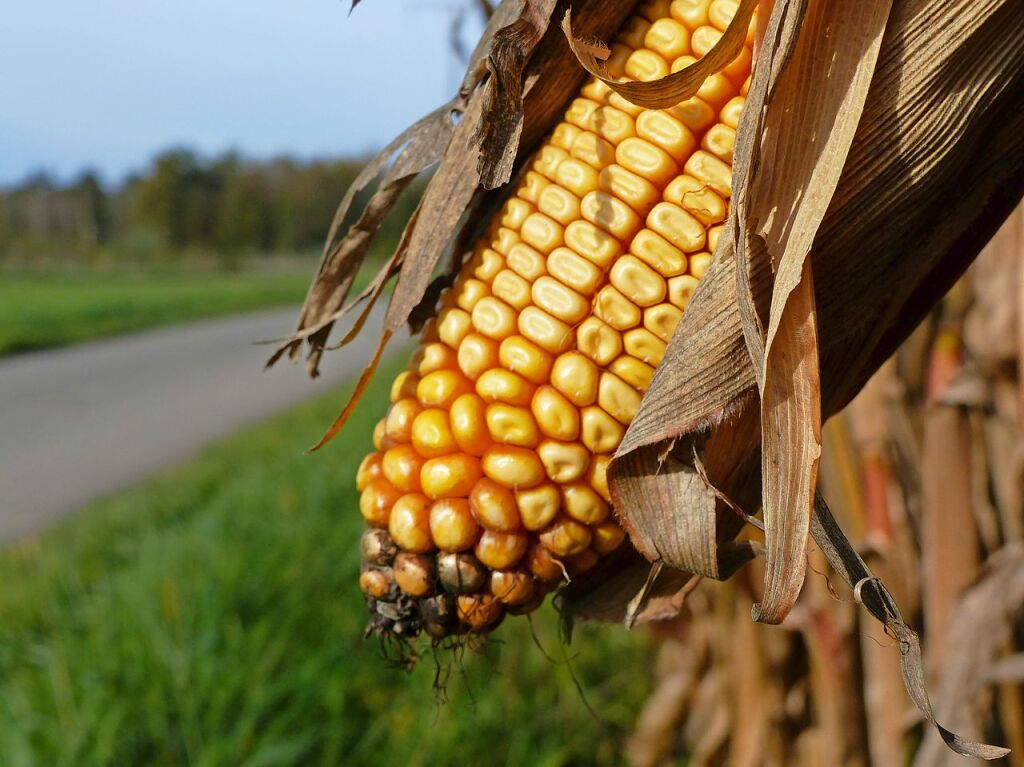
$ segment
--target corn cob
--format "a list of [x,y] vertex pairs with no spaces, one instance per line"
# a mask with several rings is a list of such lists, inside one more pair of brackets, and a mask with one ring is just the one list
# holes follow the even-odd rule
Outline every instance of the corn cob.
[[[385,636],[413,636],[424,630],[435,638],[493,629],[506,613],[530,612],[565,578],[588,569],[623,542],[625,536],[610,509],[606,469],[705,268],[729,208],[733,144],[751,69],[752,32],[742,53],[721,72],[708,79],[695,97],[668,110],[647,110],[631,104],[595,78],[585,84],[543,146],[442,300],[408,369],[393,382],[390,409],[374,430],[374,451],[362,462],[357,475],[361,512],[370,526],[363,536],[361,585],[372,614],[370,629]],[[648,81],[685,67],[712,48],[736,12],[737,0],[651,0],[640,3],[613,43],[607,66],[612,75]]]

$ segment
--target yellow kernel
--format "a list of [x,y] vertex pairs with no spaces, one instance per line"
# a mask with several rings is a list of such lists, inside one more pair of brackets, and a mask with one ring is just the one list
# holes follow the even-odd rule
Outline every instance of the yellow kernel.
[[385,450],[392,446],[393,442],[387,437],[386,428],[386,418],[382,418],[375,426],[372,437],[373,444],[376,450],[380,451]]
[[600,174],[599,181],[601,189],[613,195],[628,205],[641,216],[646,216],[653,207],[660,200],[661,195],[657,188],[645,179],[618,165],[614,164],[603,169]]
[[649,27],[644,40],[644,46],[654,51],[667,61],[671,61],[680,56],[688,53],[690,49],[689,32],[682,24],[671,18],[660,18]]
[[629,355],[624,355],[612,363],[609,370],[635,389],[645,391],[649,386],[654,373],[654,368]]
[[555,250],[548,256],[546,264],[548,273],[562,283],[572,286],[574,290],[586,296],[592,295],[600,284],[603,274],[599,268],[570,249],[563,247]]
[[503,402],[520,408],[529,405],[535,388],[526,379],[514,372],[500,368],[495,368],[484,373],[477,379],[476,390],[479,396],[488,402]]
[[645,363],[656,367],[662,361],[667,343],[649,330],[644,328],[637,328],[627,332],[623,336],[624,348],[629,355]]
[[[736,95],[736,87],[728,77],[721,73],[716,73],[707,77],[697,92],[697,97],[707,104],[711,110],[713,116],[730,99]],[[681,56],[672,63],[671,71],[676,72],[694,64],[698,60],[692,56]]]
[[540,196],[544,189],[550,186],[551,182],[540,174],[534,171],[528,171],[520,185],[516,191],[516,195],[536,206],[539,202]]
[[538,445],[537,452],[549,479],[555,482],[561,483],[572,482],[582,477],[588,468],[590,457],[588,452],[581,444],[562,442],[551,440],[544,440]]
[[639,81],[651,81],[659,79],[669,74],[669,65],[664,58],[650,49],[640,48],[631,54],[625,64],[625,74],[629,77]]
[[391,510],[394,504],[403,494],[386,479],[381,477],[370,482],[363,490],[360,497],[360,512],[369,525],[376,528],[387,529]]
[[454,552],[463,551],[474,546],[479,537],[481,531],[472,514],[468,500],[461,498],[439,499],[431,504],[429,511],[429,526],[432,538],[439,549],[445,552]]
[[586,298],[557,280],[549,276],[543,276],[532,285],[532,298],[536,304],[550,314],[568,323],[573,324],[583,319],[590,311],[590,303]]
[[721,122],[732,129],[737,129],[745,102],[745,98],[741,96],[736,96],[726,103],[726,105],[721,109],[720,116]]
[[697,140],[690,128],[682,122],[666,112],[658,110],[647,110],[636,120],[636,131],[638,136],[664,151],[679,165],[683,164],[697,147]]
[[563,506],[567,514],[574,519],[588,525],[595,525],[600,523],[608,516],[609,508],[605,500],[588,485],[583,483],[574,483],[562,487]]
[[627,113],[613,106],[599,106],[591,116],[589,129],[614,145],[630,137],[635,135],[635,126],[634,119]]
[[701,147],[726,163],[732,165],[736,134],[733,129],[721,124],[715,124],[705,135],[701,143]]
[[423,465],[420,474],[420,482],[423,493],[434,499],[467,497],[475,484],[482,477],[481,463],[477,458],[463,453],[456,453],[427,460]]
[[609,414],[599,407],[591,406],[583,409],[581,413],[581,434],[583,444],[593,453],[612,453],[616,450],[624,435],[626,429]]
[[576,138],[580,133],[580,129],[566,122],[560,122],[553,131],[549,143],[562,149],[568,152],[571,148]]
[[520,242],[512,247],[507,258],[508,267],[517,274],[530,282],[545,273],[545,256],[524,242]]
[[535,157],[532,167],[532,169],[552,181],[555,179],[555,173],[559,164],[569,155],[565,149],[549,144],[545,144],[540,150]]
[[637,5],[634,9],[633,13],[639,14],[653,23],[660,19],[668,17],[670,13],[671,0],[646,0]]
[[478,396],[474,394],[466,394],[456,399],[452,405],[449,414],[451,429],[457,444],[462,451],[473,456],[482,456],[492,443],[486,424],[486,403]]
[[567,349],[572,344],[573,338],[572,326],[552,316],[536,306],[530,306],[523,310],[519,315],[518,327],[521,334],[552,354],[558,354]]
[[536,210],[534,205],[524,200],[512,196],[504,205],[498,215],[497,220],[498,226],[518,231],[527,217],[532,214]]
[[640,393],[616,375],[610,372],[603,372],[599,380],[598,403],[603,410],[624,425],[628,425],[633,419],[639,407],[641,399]]
[[640,309],[614,287],[609,285],[602,288],[595,298],[593,310],[595,316],[618,330],[624,330],[635,326],[640,323],[641,315]]
[[722,36],[722,32],[711,26],[703,25],[693,31],[691,38],[693,52],[698,57],[704,57],[709,52]]
[[679,206],[668,202],[662,202],[657,205],[647,217],[647,227],[663,237],[674,246],[687,253],[693,252],[703,249],[706,244],[706,229],[696,218]]
[[606,103],[608,96],[613,92],[610,87],[602,81],[592,78],[581,89],[582,95],[591,100],[600,103]]
[[666,111],[680,121],[695,134],[701,134],[709,127],[715,123],[716,117],[715,111],[708,103],[697,95],[672,107]]
[[[572,402],[552,386],[547,385],[539,387],[531,401],[531,411],[540,430],[545,436],[562,441],[570,441],[576,439],[579,433],[579,412]],[[596,383],[594,389],[594,400],[596,400]]]
[[418,374],[409,370],[400,373],[393,382],[390,394],[390,399],[393,404],[402,399],[411,397],[415,397],[419,378]]
[[412,492],[420,490],[420,471],[423,464],[423,458],[411,444],[401,444],[388,449],[384,454],[382,462],[382,472],[389,482],[397,489],[406,492]]
[[572,157],[582,161],[599,170],[615,161],[615,147],[592,132],[584,131],[575,139],[571,152]]
[[474,518],[484,529],[501,532],[510,532],[521,528],[521,521],[514,494],[507,488],[485,477],[477,481],[469,496],[469,505]]
[[564,115],[565,121],[578,127],[583,130],[591,130],[591,125],[593,114],[600,104],[588,98],[575,98],[570,104]]
[[422,553],[429,552],[435,548],[430,532],[429,519],[430,500],[420,493],[407,493],[396,501],[391,511],[389,522],[389,533],[397,545],[404,551]]
[[703,225],[708,226],[722,222],[726,219],[728,213],[727,202],[715,192],[699,181],[691,176],[685,174],[676,177],[664,191],[664,199],[681,207],[687,211]]
[[716,226],[709,229],[707,234],[709,250],[712,252],[717,249],[719,240],[725,230],[724,224],[723,226]]
[[438,335],[445,344],[454,349],[458,348],[462,341],[473,329],[473,325],[470,313],[463,308],[455,307],[447,307],[441,311],[438,317]]
[[502,227],[497,232],[494,236],[491,253],[495,258],[491,257],[484,270],[474,274],[479,278],[486,281],[493,279],[494,275],[505,265],[505,258],[513,246],[520,241],[518,232]]
[[563,244],[563,227],[552,219],[540,213],[534,213],[526,218],[520,230],[520,236],[524,242],[534,247],[542,253],[546,254]]
[[489,588],[492,594],[505,604],[515,606],[528,604],[535,596],[537,588],[532,576],[524,572],[495,570],[491,572]]
[[611,92],[608,96],[607,101],[608,105],[634,118],[643,113],[644,109],[634,104],[615,92]]
[[584,321],[577,330],[576,337],[577,348],[584,354],[600,366],[604,367],[619,355],[623,348],[621,335],[613,328],[594,316]]
[[490,291],[486,283],[478,279],[473,278],[469,278],[454,287],[456,298],[456,304],[467,312],[471,311],[476,302],[484,296],[489,295]]
[[612,79],[620,78],[625,76],[625,71],[626,63],[633,51],[631,47],[618,43],[614,43],[610,48],[610,54],[604,63],[605,70]]
[[539,211],[563,226],[579,218],[580,205],[579,198],[559,185],[550,184],[541,194],[538,206]]
[[699,280],[704,276],[712,260],[712,254],[705,252],[694,254],[690,259],[689,271],[692,276]]
[[499,360],[501,365],[510,370],[521,375],[533,383],[538,384],[546,382],[549,378],[553,360],[551,355],[530,341],[520,336],[512,336],[502,342],[499,352]]
[[602,269],[607,268],[622,252],[622,245],[616,238],[589,222],[580,220],[572,223],[565,229],[565,236],[566,244],[574,251]]
[[626,242],[630,240],[642,225],[642,221],[639,217],[630,207],[620,200],[604,191],[594,191],[586,195],[581,202],[581,214],[583,218],[607,231],[622,242]]
[[630,252],[638,258],[653,268],[657,273],[666,278],[685,273],[687,269],[688,258],[680,250],[669,243],[659,235],[648,229],[644,229],[639,232],[630,245]]
[[641,176],[659,188],[665,187],[678,172],[678,165],[667,152],[650,142],[638,137],[634,137],[625,140],[616,147],[615,155],[616,163]]
[[494,445],[485,452],[481,460],[483,471],[487,477],[504,486],[513,489],[534,487],[544,480],[545,474],[543,466],[535,451],[519,447],[502,445]]
[[708,14],[709,0],[674,0],[670,7],[671,16],[684,25],[687,29],[692,30],[708,22]]
[[703,150],[698,150],[692,154],[685,167],[686,172],[725,198],[729,198],[731,194],[732,171],[730,166],[710,153]]
[[581,552],[589,546],[592,535],[589,527],[568,516],[559,516],[551,526],[541,533],[539,537],[544,546],[557,556],[568,556]]
[[503,617],[504,611],[502,603],[490,594],[459,594],[456,599],[456,614],[461,624],[465,625],[471,632],[487,632]]
[[573,404],[580,407],[591,404],[596,401],[597,391],[597,384],[599,372],[594,362],[579,352],[575,351],[561,355],[556,359],[551,371],[551,384]]
[[459,347],[457,354],[457,360],[459,368],[469,379],[476,380],[481,374],[498,365],[499,361],[499,346],[496,341],[477,333],[471,333],[465,337]]
[[501,532],[485,530],[482,534],[475,548],[476,557],[483,565],[494,570],[505,570],[514,566],[525,554],[528,543],[527,535],[523,532]]
[[417,370],[421,377],[436,371],[452,369],[457,366],[456,356],[453,349],[446,344],[438,342],[434,342],[424,345],[413,359],[417,366]]
[[517,491],[515,496],[522,524],[527,530],[534,531],[542,529],[551,523],[557,517],[561,504],[560,492],[557,487],[550,482],[546,482],[536,487]]
[[456,398],[472,390],[472,384],[460,372],[445,369],[432,372],[422,378],[417,388],[417,396],[421,404],[427,407],[434,407],[449,408]]
[[603,556],[613,551],[621,545],[625,538],[625,531],[617,524],[611,520],[607,520],[592,528],[592,545],[595,552],[599,555]]
[[456,452],[458,447],[450,426],[449,412],[438,408],[428,408],[417,415],[412,426],[412,443],[421,456],[429,458]]
[[422,409],[422,405],[414,398],[407,398],[396,403],[389,409],[386,419],[386,432],[389,439],[394,443],[408,443],[411,439],[413,421]]
[[643,324],[645,328],[666,343],[669,341],[682,315],[682,311],[668,302],[647,308],[644,312]]
[[540,433],[529,409],[511,406],[504,403],[497,402],[489,405],[486,414],[487,426],[492,439],[496,444],[506,444],[524,447],[535,447],[540,439]]
[[590,165],[574,158],[569,158],[560,165],[556,177],[556,181],[558,185],[564,188],[579,198],[598,188],[599,179],[597,170]]
[[671,303],[684,311],[688,305],[698,284],[698,280],[691,275],[682,275],[674,277],[668,281],[668,296]]
[[366,456],[361,463],[357,471],[356,480],[356,487],[358,491],[362,491],[374,480],[382,476],[382,453],[374,452]]
[[610,283],[634,304],[641,307],[650,306],[661,302],[665,297],[667,289],[665,281],[656,271],[633,255],[626,255],[617,260],[609,274]]
[[652,23],[641,16],[633,15],[621,27],[616,37],[616,41],[635,49],[643,47],[645,36]]
[[610,502],[611,498],[608,483],[607,473],[608,467],[611,461],[611,456],[607,454],[593,456],[586,476],[586,480],[590,485],[605,501]]
[[[550,550],[538,541],[529,546],[524,558],[524,566],[541,582],[551,585],[561,580],[567,576],[566,569],[560,560],[554,556]],[[560,504],[560,497],[556,491],[556,496]]]
[[509,305],[493,296],[482,298],[476,305],[471,315],[473,325],[479,333],[494,339],[500,341],[514,333],[516,326],[516,313]]
[[737,0],[712,0],[708,9],[708,21],[716,28],[723,33],[727,30],[730,23],[738,10],[739,4]]
[[[725,66],[722,72],[728,79],[735,83],[742,83],[743,79],[749,74],[751,68],[752,60],[750,49],[746,47],[741,47],[735,58]],[[693,31],[691,38],[691,46],[694,53],[701,57],[706,55],[722,36],[722,31],[711,26],[703,26]]]
[[520,310],[531,303],[530,284],[527,280],[509,269],[504,269],[496,275],[492,284],[493,295],[515,309]]

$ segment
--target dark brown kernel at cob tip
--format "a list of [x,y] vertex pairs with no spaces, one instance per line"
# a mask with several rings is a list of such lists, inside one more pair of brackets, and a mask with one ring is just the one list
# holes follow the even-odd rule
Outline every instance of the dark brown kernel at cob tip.
[[[612,507],[606,471],[707,265],[728,216],[735,131],[750,78],[754,19],[741,54],[703,84],[695,96],[669,109],[651,110],[632,105],[599,80],[589,79],[522,173],[522,178],[439,301],[437,317],[424,325],[420,347],[390,390],[391,408],[372,433],[375,450],[356,472],[361,512],[370,527],[361,540],[363,564],[360,581],[371,615],[369,631],[385,638],[472,636],[492,631],[507,614],[529,613],[563,582],[590,569],[625,541]],[[736,12],[736,0],[645,0],[613,43],[606,67],[614,77],[650,81],[680,70],[711,51]]]

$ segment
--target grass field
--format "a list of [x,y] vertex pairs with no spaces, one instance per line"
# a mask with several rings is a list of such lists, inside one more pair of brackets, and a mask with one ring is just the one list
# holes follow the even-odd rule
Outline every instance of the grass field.
[[70,272],[66,271],[39,272],[6,270],[0,272],[0,355],[58,346],[155,326],[279,305],[302,303],[314,266],[310,263],[279,270],[225,272],[211,271]]
[[[42,765],[181,765],[266,767],[300,765],[600,765],[620,763],[619,746],[649,685],[653,648],[642,633],[628,634],[618,627],[578,626],[572,647],[561,649],[556,614],[546,605],[533,624],[553,663],[534,645],[526,618],[506,620],[485,655],[466,654],[453,668],[444,706],[432,688],[434,666],[428,657],[410,674],[387,667],[375,642],[361,639],[366,614],[357,588],[359,518],[352,468],[368,447],[371,424],[385,408],[386,386],[372,389],[348,431],[318,455],[301,455],[339,409],[342,393],[309,404],[215,446],[194,461],[132,491],[97,504],[33,542],[0,553],[0,764],[11,767]],[[567,654],[600,721],[592,719],[571,680]]]

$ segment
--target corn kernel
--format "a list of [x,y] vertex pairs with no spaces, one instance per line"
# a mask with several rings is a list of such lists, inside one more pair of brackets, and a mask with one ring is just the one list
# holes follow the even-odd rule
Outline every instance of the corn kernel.
[[626,64],[633,51],[631,47],[619,43],[615,43],[610,46],[610,53],[604,64],[605,70],[612,79],[623,78],[626,73]]
[[569,123],[576,126],[582,130],[591,130],[591,126],[593,114],[598,108],[601,105],[595,101],[588,98],[575,98],[570,104],[564,115],[564,120]]
[[572,145],[571,156],[599,170],[615,161],[615,147],[592,132],[585,131],[578,136]]
[[690,128],[667,112],[654,110],[644,112],[636,121],[636,131],[638,136],[664,152],[678,164],[683,164],[697,147],[697,139]]
[[457,354],[457,362],[460,370],[471,380],[476,380],[481,374],[498,365],[499,359],[499,346],[497,342],[478,333],[471,333],[465,337],[459,347]]
[[421,377],[436,371],[450,369],[456,367],[456,361],[454,352],[446,343],[434,342],[424,345],[413,359],[413,363],[417,366],[417,371]]
[[516,196],[527,201],[536,206],[538,205],[540,196],[544,189],[550,186],[551,182],[540,174],[534,171],[528,171],[523,179],[516,192]]
[[653,51],[645,48],[641,48],[630,55],[625,65],[625,74],[629,77],[639,81],[651,81],[659,79],[669,74],[669,65],[664,58]]
[[[555,178],[555,173],[559,164],[568,156],[567,151],[559,147],[551,145],[547,145],[542,147],[536,156],[533,164],[531,168],[553,182]],[[521,226],[522,221],[518,222]]]
[[[534,395],[531,405],[531,410],[540,430],[545,436],[555,439],[566,441],[574,440],[578,436],[579,430],[579,412],[568,399],[552,386],[546,385],[540,387]],[[593,398],[596,398],[596,384]]]
[[582,323],[577,330],[576,337],[577,348],[584,354],[600,366],[606,366],[621,353],[623,346],[623,341],[619,332],[596,317],[590,317]]
[[649,330],[644,328],[638,328],[629,331],[623,335],[624,346],[627,353],[631,356],[645,363],[655,367],[662,361],[666,347],[666,342],[661,339]]
[[485,477],[475,483],[469,497],[469,505],[474,518],[486,531],[510,532],[521,528],[521,520],[515,497],[511,490]]
[[429,510],[429,526],[432,538],[439,549],[445,552],[459,552],[473,547],[481,534],[481,530],[471,512],[469,501],[463,498],[447,498],[434,501]]
[[578,255],[569,248],[563,247],[555,250],[548,256],[546,264],[547,270],[550,275],[566,285],[570,285],[577,291],[586,296],[590,296],[595,292],[603,277],[602,271],[591,262]]
[[389,439],[395,444],[408,443],[411,439],[413,421],[423,408],[416,399],[409,398],[401,400],[393,405],[389,410],[386,419],[386,432]]
[[659,54],[664,60],[671,61],[680,56],[688,53],[690,49],[689,32],[682,24],[671,18],[664,17],[658,19],[650,26],[644,39],[644,46]]
[[373,433],[373,444],[376,450],[381,451],[385,450],[394,445],[391,439],[387,437],[386,428],[386,418],[382,418],[375,426]]
[[607,413],[599,407],[593,406],[582,409],[581,414],[581,436],[583,444],[593,453],[599,454],[606,453],[612,453],[616,450],[624,435],[625,431],[624,427]]
[[640,323],[641,315],[640,309],[614,287],[609,285],[603,288],[597,295],[594,302],[594,313],[597,317],[618,330],[624,330],[635,326]]
[[360,573],[359,583],[360,587],[364,594],[378,599],[382,599],[386,597],[391,589],[392,584],[390,579],[382,570],[376,569],[367,569]]
[[668,294],[670,302],[684,311],[692,297],[694,292],[697,288],[698,280],[691,275],[680,275],[669,280],[668,285]]
[[486,414],[488,429],[494,443],[514,445],[524,447],[535,447],[540,439],[540,433],[529,409],[515,407],[504,403],[497,402],[489,405]]
[[647,218],[647,227],[663,237],[673,245],[686,253],[694,252],[703,249],[706,244],[706,235],[705,230],[701,223],[689,213],[680,207],[668,202],[662,202],[653,209]]
[[382,477],[370,482],[362,492],[360,499],[360,512],[369,525],[376,528],[387,529],[391,510],[395,502],[401,497],[402,493],[386,479]]
[[615,154],[616,163],[643,177],[660,188],[666,186],[672,178],[678,174],[678,166],[669,154],[652,143],[642,138],[636,137],[625,140],[617,146]]
[[709,251],[714,252],[718,246],[718,242],[724,231],[725,227],[723,226],[716,226],[709,229],[707,234]]
[[476,545],[475,550],[476,557],[483,565],[494,570],[505,570],[514,566],[522,558],[526,551],[528,543],[526,532],[501,532],[485,530]]
[[534,247],[545,255],[564,243],[563,232],[563,227],[552,219],[540,213],[534,213],[526,218],[520,231],[520,236],[524,242]]
[[370,482],[383,476],[382,469],[382,454],[376,452],[372,452],[365,457],[357,470],[356,483],[357,490],[361,492],[368,486]]
[[660,19],[668,17],[670,13],[671,0],[646,0],[637,5],[633,12],[641,15],[649,21],[653,23]]
[[539,581],[547,583],[556,583],[567,576],[566,569],[559,559],[554,556],[548,548],[539,542],[537,542],[529,546],[522,563]]
[[613,91],[608,95],[607,100],[608,105],[634,118],[643,113],[644,109],[634,104]]
[[705,252],[692,255],[690,262],[689,273],[699,281],[705,274],[712,260],[712,254]]
[[449,414],[451,429],[457,444],[462,451],[473,456],[482,456],[492,443],[486,424],[486,402],[475,394],[466,394],[456,399],[452,405]]
[[413,371],[407,370],[400,373],[396,378],[392,385],[390,393],[390,399],[393,404],[402,399],[413,397],[416,395],[416,390],[419,380],[419,376]]
[[708,12],[709,0],[674,0],[670,7],[670,12],[673,18],[683,24],[686,28],[691,30],[708,23]]
[[478,332],[495,340],[500,341],[514,334],[516,326],[516,313],[510,306],[494,296],[490,296],[480,300],[474,308],[471,316],[473,325]]
[[461,308],[467,312],[471,311],[476,302],[481,298],[489,294],[490,290],[487,283],[475,278],[468,278],[459,281],[453,288],[456,298],[456,304]]
[[512,196],[505,204],[499,213],[497,221],[498,226],[510,229],[514,231],[518,231],[528,216],[535,212],[535,206],[524,200]]
[[644,391],[648,388],[654,373],[654,368],[629,355],[624,355],[612,363],[610,370],[628,384],[638,390]]
[[724,162],[732,165],[735,146],[736,133],[733,129],[721,124],[716,124],[706,133],[701,143],[702,148],[711,153]]
[[436,570],[436,561],[434,557],[425,556],[421,553],[402,551],[395,558],[393,568],[394,581],[403,592],[412,597],[425,597],[433,593]]
[[494,445],[485,452],[481,462],[484,473],[494,481],[511,489],[529,488],[540,484],[545,478],[544,469],[535,451],[512,446]]
[[607,503],[590,486],[583,483],[567,484],[561,488],[564,509],[568,515],[574,519],[587,525],[598,524],[608,517],[609,509]]
[[639,217],[630,207],[620,200],[604,191],[595,191],[586,195],[581,202],[581,214],[584,219],[607,231],[621,242],[626,242],[630,240],[642,225],[642,221]]
[[[421,342],[426,345],[433,344],[439,341],[439,337],[437,331],[437,317],[430,317],[423,325],[421,329]],[[442,306],[450,306],[451,288],[446,288],[440,292],[439,300]]]
[[531,304],[530,284],[527,280],[509,269],[503,269],[495,278],[492,287],[493,295],[518,311]]
[[620,29],[616,37],[616,41],[635,49],[644,47],[644,40],[647,32],[651,26],[651,22],[641,16],[633,15],[626,21]]
[[551,440],[543,440],[536,450],[549,479],[558,483],[572,482],[582,477],[589,466],[590,456],[588,452],[581,444]]
[[560,122],[551,135],[550,143],[568,152],[571,148],[576,138],[580,133],[580,129],[566,122]]
[[560,165],[555,179],[559,186],[567,190],[579,198],[598,188],[599,180],[598,171],[591,165],[571,157]]
[[533,284],[531,294],[536,305],[555,317],[567,323],[574,324],[578,322],[590,313],[590,302],[580,294],[550,276],[542,276]]
[[570,403],[579,407],[583,407],[596,402],[599,371],[593,361],[577,351],[564,353],[556,359],[551,371],[551,385],[567,398]]
[[[695,29],[691,37],[691,46],[695,54],[701,57],[706,55],[722,36],[723,32],[712,26],[704,26]],[[722,72],[731,82],[739,84],[750,71],[752,60],[750,48],[741,47],[735,58],[724,67]]]
[[647,308],[644,312],[643,324],[645,328],[665,343],[669,341],[682,315],[681,310],[669,303],[663,303]]
[[424,460],[412,444],[401,444],[388,449],[384,454],[382,462],[382,471],[387,480],[397,489],[404,492],[412,492],[420,490],[420,473]]
[[[736,95],[736,86],[724,74],[716,73],[707,77],[697,92],[697,97],[710,106],[713,116],[730,99]],[[692,65],[698,60],[692,56],[682,56],[673,61],[670,70],[674,73]]]
[[438,335],[444,343],[453,349],[457,349],[463,340],[473,329],[472,319],[470,313],[466,309],[449,306],[441,311],[438,317]]
[[477,394],[487,402],[500,402],[519,407],[524,407],[530,404],[535,387],[519,374],[502,368],[494,368],[484,373],[477,379],[476,386]]
[[467,497],[475,484],[482,475],[480,460],[462,452],[427,460],[423,465],[420,474],[420,482],[423,493],[433,499]]
[[563,226],[579,218],[580,204],[579,198],[559,185],[550,184],[541,194],[538,206],[539,211]]
[[601,269],[607,268],[622,252],[622,246],[620,242],[606,232],[589,222],[580,220],[572,223],[565,229],[565,239],[568,246],[579,255],[587,259]]
[[685,168],[686,172],[725,198],[729,198],[731,194],[732,173],[730,167],[712,154],[703,150],[697,150],[688,160]]
[[570,347],[573,341],[573,332],[570,325],[535,306],[529,306],[519,314],[518,327],[521,334],[552,354],[558,354]]
[[505,613],[502,603],[490,594],[460,594],[456,600],[456,613],[460,622],[466,626],[472,632],[487,632],[500,621]]
[[641,307],[651,306],[664,300],[667,289],[665,281],[656,271],[633,255],[626,255],[617,260],[610,272],[609,277],[611,284],[630,300],[634,304]]
[[532,576],[526,573],[517,571],[492,571],[490,578],[490,592],[504,604],[513,606],[520,605],[530,602],[534,597],[537,589]]
[[549,481],[533,488],[516,491],[515,496],[517,505],[522,523],[527,530],[534,531],[542,529],[551,523],[557,517],[561,504],[561,497],[558,488]]
[[635,135],[635,125],[633,117],[620,109],[610,106],[599,106],[591,115],[589,129],[602,138],[616,145],[623,140]]
[[544,546],[557,556],[570,556],[584,550],[589,546],[592,536],[589,527],[568,516],[560,516],[551,526],[541,533],[539,537]]
[[723,33],[727,30],[730,23],[738,10],[739,4],[737,0],[712,0],[708,8],[708,21],[716,28]]
[[449,412],[438,408],[428,408],[417,415],[412,425],[412,444],[421,456],[429,458],[456,452],[458,447],[450,427]]
[[674,179],[664,191],[664,199],[681,207],[688,212],[705,226],[709,226],[724,221],[728,214],[727,202],[708,187],[691,176],[681,175]]
[[430,531],[429,520],[430,500],[421,493],[407,493],[397,500],[392,508],[388,527],[389,533],[397,545],[404,551],[422,553],[432,551],[435,547]]
[[751,83],[751,76],[748,76],[744,82],[742,88],[741,86],[740,95],[745,98],[748,96]]
[[499,352],[499,360],[502,366],[522,376],[534,384],[541,384],[549,379],[553,359],[551,355],[530,341],[520,336],[513,336],[502,342]]
[[607,520],[592,528],[592,546],[594,551],[599,555],[603,556],[618,548],[625,539],[625,533],[621,527],[612,520]]
[[472,384],[459,371],[446,369],[432,372],[422,378],[417,388],[417,396],[421,404],[427,407],[434,407],[449,408],[456,398],[472,390]]
[[641,216],[646,216],[654,206],[661,198],[659,191],[650,182],[614,163],[602,170],[599,179],[601,189],[613,195],[628,205]]
[[[505,266],[505,258],[513,246],[520,241],[518,232],[503,227],[498,229],[492,244],[491,256],[486,263],[481,265],[480,269],[474,273],[480,280],[491,280],[496,273]],[[493,256],[497,256],[496,260]]]
[[628,425],[633,419],[639,407],[641,399],[641,394],[613,373],[609,372],[603,372],[599,380],[598,401],[599,406],[623,425]]
[[507,264],[510,269],[520,276],[529,281],[533,281],[545,273],[545,256],[524,242],[520,242],[512,247],[507,258]]
[[667,112],[680,121],[695,134],[701,134],[709,127],[715,123],[715,111],[708,103],[697,95],[672,107]]
[[723,124],[735,130],[737,129],[742,110],[745,103],[745,98],[741,96],[736,96],[729,101],[721,110],[719,118]]
[[583,96],[596,102],[604,104],[613,91],[609,86],[602,81],[593,78],[586,82],[580,91]]
[[653,268],[657,273],[666,278],[680,274],[686,273],[688,261],[686,255],[659,235],[648,229],[644,229],[639,232],[630,245],[630,252],[638,258]]
[[607,454],[593,456],[586,476],[586,480],[591,487],[607,502],[611,502],[607,476],[608,466],[611,460],[611,456]]

